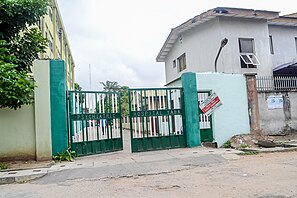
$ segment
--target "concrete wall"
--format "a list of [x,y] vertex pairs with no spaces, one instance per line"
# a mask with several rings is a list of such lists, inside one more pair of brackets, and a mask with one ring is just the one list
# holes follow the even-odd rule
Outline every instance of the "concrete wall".
[[12,160],[19,159],[17,160],[28,159],[35,159],[36,148],[35,137],[35,128],[34,117],[35,119],[34,110],[34,105],[27,105],[20,108],[22,109],[14,110],[6,108],[4,109],[0,109],[0,160]]
[[[260,119],[261,129],[263,134],[279,134],[283,132],[296,132],[297,130],[297,92],[259,92],[258,94],[260,113]],[[279,95],[283,97],[283,108],[277,109],[268,109],[267,100],[268,96],[277,96],[275,95]]]
[[[190,30],[184,34],[181,35],[182,40],[178,39],[168,55],[165,62],[166,83],[170,82],[181,76],[181,74],[189,71],[198,72],[212,71],[212,68],[214,72],[214,62],[217,52],[219,48],[221,39],[219,32],[218,18],[210,21]],[[186,53],[187,69],[183,70],[182,72],[178,72],[178,67],[173,68],[173,61],[184,53]]]
[[[226,37],[229,41],[222,51],[220,58],[220,62],[218,62],[218,71],[226,73],[238,73],[242,74],[247,73],[257,73],[260,75],[272,75],[272,70],[270,49],[269,40],[269,34],[267,22],[266,20],[259,20],[237,19],[221,17],[219,22],[220,26],[221,37]],[[238,38],[254,38],[254,51],[259,60],[260,64],[257,69],[249,68],[241,68],[240,59],[239,43]]]
[[[50,76],[51,71],[50,65],[63,65],[64,71],[65,69],[64,61],[51,61],[39,60],[34,62],[33,72],[37,87],[34,92],[34,97],[35,101],[33,105],[22,106],[22,108],[17,110],[5,109],[0,109],[0,160],[23,160],[27,159],[46,160],[52,159],[52,133],[53,129],[52,124],[52,117],[61,118],[62,113],[64,112],[64,121],[60,120],[59,122],[66,125],[66,91],[59,92],[64,98],[59,102],[64,106],[60,113],[61,115],[53,114],[53,110],[51,107],[51,99],[53,96],[51,95],[51,82],[54,77]],[[66,126],[61,130],[55,130],[58,134],[65,135],[66,133],[66,145],[67,143],[67,135]],[[63,82],[52,87],[56,87],[62,90],[62,84],[66,87],[65,83],[66,83],[65,70],[63,75],[64,75]],[[53,104],[58,108],[62,105],[58,106],[58,102]],[[57,129],[58,124],[54,123],[56,129]],[[56,74],[57,70],[55,70]]]
[[[182,73],[191,71],[194,72],[213,72],[215,59],[219,49],[222,38],[228,38],[228,44],[223,49],[218,60],[218,72],[222,72],[231,74],[236,73],[242,74],[247,73],[257,73],[260,75],[272,75],[272,64],[269,41],[269,32],[267,22],[266,20],[243,19],[239,19],[227,17],[219,17],[190,30],[181,35],[181,39],[177,40],[167,57],[165,62],[166,84],[180,77]],[[240,59],[239,42],[239,38],[254,38],[254,43],[255,53],[259,60],[260,64],[257,69],[251,68],[241,68]],[[187,69],[181,72],[178,72],[178,68],[173,68],[173,60],[177,59],[182,53],[186,53]]]
[[238,74],[207,73],[197,73],[197,89],[202,91],[203,90],[210,90],[218,95],[223,105],[216,109],[213,115],[213,122],[214,138],[218,145],[220,146],[234,135],[239,134],[246,134],[250,132],[249,118],[248,113],[248,104],[247,97],[246,80],[244,75]]
[[273,68],[279,65],[290,62],[297,59],[297,51],[295,43],[295,37],[297,37],[297,27],[276,26],[269,26],[269,34],[272,35],[274,51],[274,55],[272,55],[272,66]]

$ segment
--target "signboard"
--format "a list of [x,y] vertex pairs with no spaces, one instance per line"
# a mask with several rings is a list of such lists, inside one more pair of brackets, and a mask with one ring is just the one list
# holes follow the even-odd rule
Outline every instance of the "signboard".
[[267,101],[268,109],[282,109],[283,107],[283,99],[282,95],[270,95],[272,96],[268,96]]
[[205,101],[201,102],[201,104],[199,106],[203,113],[207,115],[208,116],[209,116],[213,113],[215,109],[222,105],[222,104],[219,98],[216,94],[217,93],[214,93],[210,95]]

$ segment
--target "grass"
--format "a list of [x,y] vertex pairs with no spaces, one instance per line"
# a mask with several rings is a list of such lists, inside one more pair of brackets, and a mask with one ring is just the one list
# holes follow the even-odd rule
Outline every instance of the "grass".
[[245,148],[249,148],[249,145],[248,145],[244,143],[242,144],[240,144],[239,148],[244,149]]
[[227,141],[223,144],[223,148],[231,148],[231,141],[229,140]]
[[8,165],[2,162],[0,162],[0,170],[4,170],[8,168]]
[[260,154],[256,151],[247,151],[249,152],[244,152],[237,154],[240,155],[255,155]]

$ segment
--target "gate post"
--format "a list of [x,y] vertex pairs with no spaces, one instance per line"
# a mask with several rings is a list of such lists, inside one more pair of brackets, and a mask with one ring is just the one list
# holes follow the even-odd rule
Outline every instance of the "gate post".
[[50,60],[50,90],[51,120],[52,142],[52,154],[56,156],[58,152],[62,152],[68,148],[68,134],[67,127],[66,92],[66,69],[64,61],[60,60]]
[[256,83],[256,74],[245,74],[246,78],[247,91],[248,99],[248,104],[249,114],[250,120],[251,134],[256,135],[261,135],[260,122],[260,117],[258,99],[258,95]]
[[199,123],[199,117],[198,100],[197,87],[196,78],[196,74],[192,72],[186,72],[188,73],[183,73],[181,77],[183,90],[184,92],[184,97],[185,119],[185,125],[187,142],[187,146],[190,147],[200,146],[201,144],[200,128]]

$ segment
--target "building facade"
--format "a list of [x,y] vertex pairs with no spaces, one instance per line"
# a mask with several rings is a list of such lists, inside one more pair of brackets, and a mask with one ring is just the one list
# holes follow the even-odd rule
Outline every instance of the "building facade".
[[56,0],[51,0],[49,5],[47,14],[40,18],[38,26],[41,31],[43,35],[48,41],[48,46],[45,53],[40,53],[40,59],[49,59],[64,60],[66,65],[66,73],[67,85],[68,89],[74,89],[75,76],[74,73],[75,63],[71,51],[70,46],[60,13],[57,2]]
[[228,38],[228,43],[222,50],[217,63],[217,71],[222,73],[237,74],[256,73],[260,75],[270,76],[274,74],[273,69],[282,65],[296,62],[297,56],[297,18],[295,14],[280,16],[278,12],[247,9],[229,8],[215,8],[196,16],[177,27],[172,29],[157,57],[157,62],[165,62],[166,84],[171,85],[179,79],[182,73],[190,71],[197,72],[215,72],[215,60],[219,50],[221,42],[224,38]]

